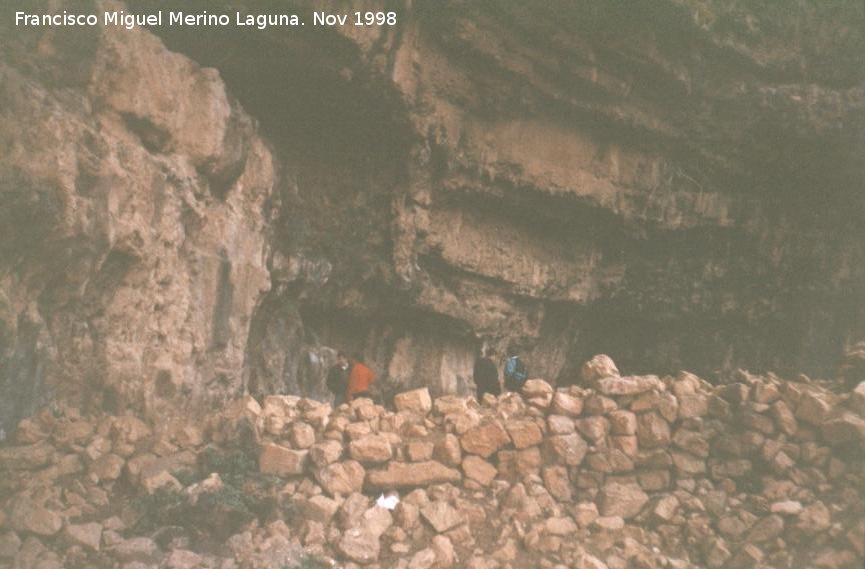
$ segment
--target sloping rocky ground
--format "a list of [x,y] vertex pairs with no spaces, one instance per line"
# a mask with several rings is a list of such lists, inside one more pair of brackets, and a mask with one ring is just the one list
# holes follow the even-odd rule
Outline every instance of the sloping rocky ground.
[[[432,400],[426,388],[397,394],[392,411],[364,399],[334,409],[319,401],[290,396],[243,397],[203,421],[183,425],[149,424],[131,415],[86,415],[61,405],[44,409],[19,424],[11,446],[0,447],[0,567],[20,569],[99,568],[146,569],[272,569],[327,567],[487,568],[532,567],[597,569],[774,568],[859,569],[865,559],[865,385],[838,391],[804,377],[786,381],[739,371],[735,382],[713,387],[695,375],[621,377],[610,357],[597,355],[582,367],[583,385],[557,389],[541,379],[528,380],[522,392],[476,400],[448,395]],[[376,505],[376,497],[396,491],[400,501],[393,510]]]

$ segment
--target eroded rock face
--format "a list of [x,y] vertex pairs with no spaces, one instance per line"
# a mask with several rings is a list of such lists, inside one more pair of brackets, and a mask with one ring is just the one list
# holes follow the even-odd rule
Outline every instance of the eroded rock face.
[[[287,45],[270,32],[237,30],[219,37],[220,50],[204,35],[177,28],[61,32],[0,29],[6,48],[0,66],[0,365],[0,425],[4,433],[41,401],[66,398],[119,410],[131,406],[151,417],[211,408],[245,390],[259,397],[279,391],[327,399],[323,378],[338,349],[359,350],[395,391],[428,386],[431,395],[469,392],[476,349],[482,341],[503,350],[516,340],[531,374],[564,383],[579,382],[579,364],[597,351],[613,354],[627,373],[716,370],[734,366],[826,373],[836,367],[843,345],[865,335],[865,247],[862,242],[861,127],[865,96],[858,56],[863,40],[860,11],[844,5],[742,8],[711,0],[683,3],[666,0],[631,9],[553,3],[529,13],[514,3],[495,18],[476,5],[452,2],[430,11],[415,5],[403,8],[396,27],[340,27],[297,36]],[[680,415],[705,415],[706,401],[681,396]],[[130,0],[129,11],[152,11],[162,3]],[[855,357],[845,364],[850,381],[859,381]],[[610,380],[607,391],[645,387]],[[559,414],[579,414],[579,408],[560,400]],[[618,375],[600,365],[594,374]]]
[[[295,212],[285,214],[297,231],[295,246],[326,253],[334,268],[326,287],[303,297],[310,324],[329,344],[359,347],[405,389],[429,384],[433,395],[468,389],[474,349],[481,340],[502,348],[516,339],[534,375],[577,382],[580,363],[593,353],[610,352],[627,371],[694,369],[709,373],[729,365],[825,373],[835,369],[844,343],[862,336],[865,252],[860,240],[862,196],[858,168],[863,102],[862,73],[854,55],[862,47],[861,12],[851,7],[739,8],[720,1],[693,2],[662,2],[631,9],[556,2],[533,11],[512,4],[494,18],[480,6],[446,3],[433,11],[405,8],[397,28],[334,28],[323,38],[297,35],[301,55],[276,44],[267,34],[241,36],[236,57],[222,57],[194,35],[162,29],[171,46],[220,69],[245,103],[273,120],[269,130],[287,155],[317,183],[315,190],[298,188]],[[249,69],[248,58],[264,50],[277,50],[281,57],[260,70]],[[345,49],[316,61],[319,41],[338,41]],[[307,116],[320,116],[327,129],[303,130]],[[308,77],[304,90],[276,78]],[[315,93],[323,89],[334,96],[326,102]],[[311,224],[303,215],[326,217]]]
[[[187,412],[217,404],[240,390],[251,315],[270,286],[267,231],[277,172],[272,154],[256,131],[255,123],[228,93],[216,70],[203,68],[185,56],[168,51],[159,39],[144,31],[101,29],[52,35],[30,32],[15,34],[10,56],[0,62],[0,143],[5,149],[0,158],[0,193],[3,203],[3,251],[0,255],[0,379],[0,423],[6,427],[39,401],[65,397],[92,405],[118,409],[133,407],[146,415],[169,414],[182,401]],[[76,49],[77,76],[67,67],[68,51]],[[29,58],[21,53],[38,45],[40,54]]]

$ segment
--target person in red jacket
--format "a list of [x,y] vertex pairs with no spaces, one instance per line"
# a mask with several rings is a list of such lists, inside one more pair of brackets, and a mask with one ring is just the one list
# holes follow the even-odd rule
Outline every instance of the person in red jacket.
[[351,402],[354,398],[363,397],[371,398],[370,389],[376,378],[375,374],[369,367],[362,363],[360,355],[356,354],[353,358],[353,361],[349,375],[347,391],[347,401]]

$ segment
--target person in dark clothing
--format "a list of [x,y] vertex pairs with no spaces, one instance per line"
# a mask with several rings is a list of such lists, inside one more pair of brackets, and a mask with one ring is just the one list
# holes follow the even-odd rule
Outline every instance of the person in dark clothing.
[[328,389],[334,394],[334,407],[346,402],[346,392],[348,384],[349,368],[349,362],[347,356],[340,351],[337,356],[336,364],[330,368],[326,381]]
[[478,358],[475,364],[473,374],[473,379],[477,388],[477,398],[480,402],[486,392],[495,395],[500,395],[500,388],[498,370],[492,359],[495,354],[492,348],[487,347],[480,358]]

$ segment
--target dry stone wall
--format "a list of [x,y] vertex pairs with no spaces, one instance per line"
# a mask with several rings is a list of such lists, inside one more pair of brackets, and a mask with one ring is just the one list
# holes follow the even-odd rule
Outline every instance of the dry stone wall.
[[243,397],[200,424],[148,424],[133,416],[82,416],[73,408],[46,409],[20,423],[11,445],[0,448],[0,567],[249,568],[330,566],[504,568],[509,567],[650,568],[861,567],[865,554],[865,418],[865,382],[849,391],[802,378],[791,381],[739,372],[736,381],[715,387],[687,371],[674,376],[620,376],[612,359],[598,355],[582,367],[583,385],[557,389],[541,379],[528,380],[521,392],[474,399],[447,395],[433,400],[425,388],[398,394],[389,409],[364,398],[334,409],[318,401],[291,396]]

